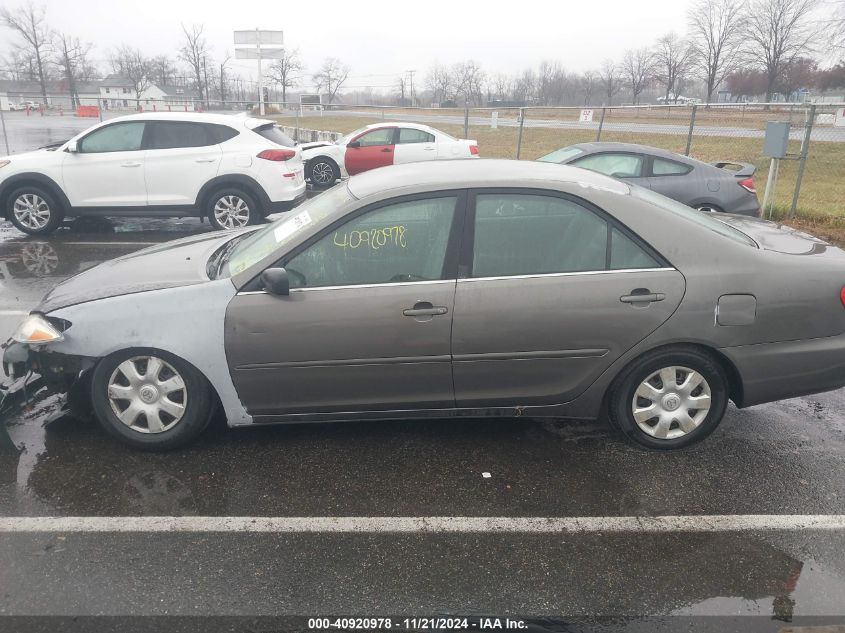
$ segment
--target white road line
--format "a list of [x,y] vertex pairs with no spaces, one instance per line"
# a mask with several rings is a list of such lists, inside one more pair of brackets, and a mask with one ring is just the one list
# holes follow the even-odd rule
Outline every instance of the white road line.
[[684,516],[628,517],[204,517],[200,516],[120,517],[0,517],[0,533],[70,532],[75,533],[163,532],[351,533],[615,533],[642,532],[711,532],[792,530],[845,530],[845,515],[688,515]]

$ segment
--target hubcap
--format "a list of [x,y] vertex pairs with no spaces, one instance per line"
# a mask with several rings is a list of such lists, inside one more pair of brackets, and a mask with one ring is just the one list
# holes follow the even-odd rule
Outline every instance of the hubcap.
[[24,226],[30,229],[37,230],[44,228],[50,220],[50,210],[49,206],[45,200],[36,194],[28,193],[24,193],[17,197],[13,204],[13,212],[16,219]]
[[36,275],[48,275],[58,268],[59,260],[58,255],[50,244],[42,242],[32,242],[26,244],[21,250],[21,259],[23,264],[28,271]]
[[218,199],[214,208],[214,214],[215,218],[220,225],[227,229],[241,228],[248,224],[250,216],[250,209],[246,202],[238,196],[234,195],[227,195]]
[[187,390],[183,379],[171,364],[155,356],[137,356],[122,362],[113,372],[108,385],[108,399],[113,412],[124,425],[138,432],[155,434],[166,431],[174,427],[183,417],[187,403]]
[[706,418],[711,406],[711,393],[709,384],[701,374],[689,368],[677,366],[663,368],[651,374],[639,385],[632,399],[632,412],[635,422],[641,430],[650,436],[659,439],[673,439],[681,437],[695,430]]
[[322,184],[320,185],[328,184],[334,180],[334,171],[331,165],[325,162],[319,162],[314,165],[312,169],[312,181],[316,184]]

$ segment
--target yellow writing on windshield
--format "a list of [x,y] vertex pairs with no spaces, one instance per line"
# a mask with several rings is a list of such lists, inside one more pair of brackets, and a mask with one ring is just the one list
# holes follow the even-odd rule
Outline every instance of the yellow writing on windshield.
[[390,246],[406,248],[406,228],[401,225],[392,226],[367,230],[355,230],[344,233],[335,232],[333,240],[334,245],[344,249],[348,248],[355,249],[362,247],[376,250]]

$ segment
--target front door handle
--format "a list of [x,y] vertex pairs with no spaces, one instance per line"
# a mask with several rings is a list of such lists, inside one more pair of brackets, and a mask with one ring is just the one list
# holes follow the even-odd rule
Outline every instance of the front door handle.
[[218,159],[213,157],[211,158],[200,158],[195,160],[195,162],[200,163],[210,163],[214,162]]
[[448,312],[448,308],[444,306],[434,306],[429,302],[417,302],[412,308],[403,310],[403,315],[412,317],[423,316],[432,316],[443,315]]
[[386,147],[382,149],[381,152],[384,152],[388,153],[393,151],[393,149],[389,147]]
[[648,304],[654,302],[662,301],[666,298],[664,293],[654,293],[647,289],[642,288],[638,288],[631,291],[631,294],[621,296],[620,301],[625,303],[634,304]]
[[133,167],[137,167],[141,166],[141,162],[126,162],[121,164],[122,167],[132,168]]

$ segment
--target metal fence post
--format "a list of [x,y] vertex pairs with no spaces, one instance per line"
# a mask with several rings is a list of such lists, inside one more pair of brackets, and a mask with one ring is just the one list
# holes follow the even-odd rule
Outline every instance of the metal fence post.
[[468,103],[465,103],[464,124],[464,130],[463,137],[466,138],[468,137],[469,121],[469,108]]
[[805,124],[805,133],[802,142],[797,178],[792,201],[788,217],[792,219],[795,215],[808,153],[811,138],[811,134],[815,117],[816,106],[813,102],[810,106],[807,120]]
[[294,141],[297,142],[299,141],[299,110],[295,110],[295,126]]
[[602,110],[596,137],[596,142],[600,142],[603,128],[604,120],[605,120],[606,108],[602,106]]
[[5,123],[5,118],[2,109],[0,109],[0,125],[2,126],[2,130],[4,138],[6,153],[6,155],[10,155],[10,150],[8,136]]
[[97,100],[97,106],[99,121],[102,122],[103,120],[103,114],[102,101],[100,97],[98,97]]
[[697,104],[693,104],[687,140],[685,152],[685,156],[689,156],[690,152],[692,139],[694,128],[697,108]]
[[517,147],[516,155],[516,159],[519,160],[520,159],[522,139],[523,137],[523,128],[524,122],[525,112],[524,108],[519,108],[519,127]]

